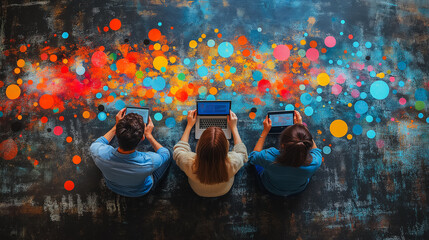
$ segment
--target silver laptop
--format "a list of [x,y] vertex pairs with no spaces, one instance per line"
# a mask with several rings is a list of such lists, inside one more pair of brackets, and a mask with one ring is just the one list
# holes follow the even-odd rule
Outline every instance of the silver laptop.
[[197,100],[197,118],[195,132],[195,138],[199,139],[204,131],[209,127],[215,126],[221,128],[225,134],[227,139],[231,139],[231,131],[227,123],[227,116],[229,115],[231,107],[231,101],[213,101]]

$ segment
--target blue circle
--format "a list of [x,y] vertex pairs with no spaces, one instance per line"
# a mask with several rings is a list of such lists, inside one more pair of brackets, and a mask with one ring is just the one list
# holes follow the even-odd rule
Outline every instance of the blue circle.
[[225,85],[227,86],[231,86],[232,85],[232,81],[230,79],[226,79],[228,80],[225,80]]
[[76,69],[76,73],[79,75],[83,75],[85,72],[85,68],[82,66],[78,66]]
[[172,97],[167,96],[165,99],[165,103],[169,104],[172,103],[173,99]]
[[345,20],[341,20],[341,22],[340,20],[341,24],[345,24]]
[[[214,65],[216,64],[216,60],[212,59],[214,60],[211,60],[211,64]],[[213,69],[213,66],[212,67]]]
[[166,84],[166,82],[164,78],[160,76],[156,77],[152,82],[152,88],[156,90],[156,91],[160,91],[165,88]]
[[199,76],[202,77],[207,76],[208,72],[208,70],[205,66],[201,66],[200,68],[199,66],[197,73],[198,71]]
[[424,116],[424,114],[423,113],[419,113],[418,116],[419,118],[423,118]]
[[305,93],[300,96],[300,101],[303,103],[301,104],[307,105],[311,103],[312,101],[312,97],[309,93]]
[[404,87],[405,83],[402,81],[401,81],[397,84],[401,87]]
[[365,117],[366,121],[370,123],[371,122],[373,122],[373,117],[370,115],[369,114],[366,118]]
[[162,26],[162,22],[158,22],[158,26]]
[[69,33],[67,32],[63,32],[62,34],[62,38],[67,39],[69,37]]
[[374,130],[371,130],[367,131],[367,137],[371,139],[375,137],[376,136],[376,132]]
[[203,60],[202,59],[198,59],[196,63],[199,65],[202,65],[203,64]]
[[317,102],[321,102],[322,101],[322,97],[321,96],[317,96],[316,99]]
[[319,94],[323,92],[324,91],[320,88],[317,88],[316,92],[317,90],[317,94],[318,92]]
[[399,70],[405,70],[406,68],[406,63],[402,61],[403,62],[399,62],[397,65]]
[[288,104],[285,106],[285,110],[288,111],[293,111],[294,110],[294,106],[292,104]]
[[148,77],[147,77],[143,79],[143,85],[146,87],[150,87],[152,84],[152,78]]
[[373,97],[378,100],[382,100],[386,98],[389,94],[389,89],[390,91],[388,84],[385,82],[380,80],[372,83],[370,88],[370,92]]
[[118,110],[123,110],[121,109],[125,108],[126,105],[124,101],[122,100],[117,100],[115,104],[115,108]]
[[0,117],[4,116],[3,115],[3,112],[0,111]]
[[183,110],[182,114],[186,116],[187,114],[188,116],[188,111],[184,110]]
[[259,71],[254,71],[252,75],[253,79],[256,81],[260,81],[263,77],[262,73]]
[[103,90],[106,91],[108,90],[108,86],[103,86]]
[[329,64],[333,64],[333,60],[329,60],[329,62],[328,60]]
[[117,65],[114,63],[110,65],[110,69],[113,71],[116,71],[117,69]]
[[368,110],[368,105],[365,101],[361,100],[360,100],[355,103],[354,108],[357,113],[362,114],[366,113]]
[[323,146],[323,153],[326,154],[330,154],[331,152],[331,148],[329,146],[325,146],[324,148]]
[[337,60],[337,64],[340,65],[342,65],[343,61],[342,63],[342,60]]
[[162,120],[163,116],[162,113],[158,113],[160,112],[154,114],[154,118],[157,122],[158,121]]
[[191,64],[190,63],[190,59],[189,58],[185,58],[184,60],[184,64],[187,65]]
[[360,96],[363,100],[364,99],[367,97],[367,93],[366,92],[362,92],[361,94],[360,92]]
[[354,125],[352,130],[355,135],[361,135],[363,131],[362,127],[359,125]]
[[425,101],[429,98],[427,96],[427,92],[425,89],[421,88],[420,88],[415,91],[415,100],[418,101]]
[[371,48],[372,47],[372,43],[370,42],[366,42],[365,45],[366,48]]
[[361,57],[363,55],[361,51],[357,51],[356,54],[356,56]]
[[376,119],[377,124],[378,123],[382,122],[381,121],[381,120],[378,116]]
[[96,96],[96,98],[100,99],[102,96],[102,94],[101,93],[97,93]]
[[371,71],[370,74],[371,77],[376,77],[376,72],[375,71]]
[[228,42],[222,42],[218,47],[218,52],[221,57],[227,58],[231,56],[234,52],[234,49],[232,44]]
[[215,96],[210,94],[210,95],[207,96],[206,100],[208,100],[212,101],[216,100]]
[[343,35],[345,33],[341,32],[340,31],[340,35]]
[[359,44],[356,40],[354,43],[353,41],[353,46],[357,48],[358,46],[359,48]]
[[215,41],[211,39],[207,41],[207,45],[210,47],[216,46],[215,45]]
[[314,111],[312,107],[309,106],[304,109],[304,113],[308,116],[311,116],[312,115]]
[[429,116],[427,119],[426,117],[426,122],[429,123]]
[[236,72],[236,68],[235,67],[231,67],[230,70],[231,73],[235,73]]
[[100,121],[104,121],[107,117],[106,113],[105,112],[102,112],[98,113],[98,118]]
[[176,124],[176,122],[174,118],[172,117],[168,118],[165,120],[165,125],[169,128],[174,128]]

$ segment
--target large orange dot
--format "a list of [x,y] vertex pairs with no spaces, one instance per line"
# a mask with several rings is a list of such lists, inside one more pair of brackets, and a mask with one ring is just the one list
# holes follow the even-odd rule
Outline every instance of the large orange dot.
[[345,121],[338,119],[336,120],[334,120],[330,125],[330,130],[331,134],[335,137],[340,138],[347,134],[348,128],[347,124]]
[[215,87],[211,87],[209,90],[209,93],[213,95],[216,95],[218,91]]
[[160,39],[161,35],[161,34],[160,30],[156,29],[151,29],[148,34],[149,39],[152,41],[158,41]]
[[247,43],[248,41],[246,37],[244,36],[240,36],[238,39],[238,43],[241,45],[243,45]]
[[255,119],[256,115],[256,113],[254,112],[250,112],[249,115],[250,120],[251,119]]
[[14,159],[18,152],[18,147],[16,143],[13,139],[6,139],[0,143],[0,155],[3,159],[8,160]]
[[120,20],[115,18],[116,19],[112,19],[109,24],[110,28],[115,31],[119,30],[121,27],[121,22]]
[[69,136],[66,138],[66,142],[70,143],[70,141],[71,143],[73,139],[72,138],[72,137]]
[[21,59],[20,58],[17,62],[17,66],[22,68],[23,67],[25,66],[25,60]]
[[15,99],[19,97],[21,93],[21,90],[18,85],[14,84],[9,85],[6,89],[6,96],[10,99]]
[[72,181],[69,180],[64,183],[64,188],[68,191],[69,191],[73,190],[75,185],[74,184]]
[[81,161],[81,157],[77,155],[73,156],[72,160],[74,164],[79,164]]
[[83,115],[84,118],[89,118],[90,116],[90,112],[88,111],[84,111],[82,115]]
[[52,107],[54,103],[54,99],[51,95],[47,94],[43,94],[39,100],[39,105],[44,109],[48,109]]

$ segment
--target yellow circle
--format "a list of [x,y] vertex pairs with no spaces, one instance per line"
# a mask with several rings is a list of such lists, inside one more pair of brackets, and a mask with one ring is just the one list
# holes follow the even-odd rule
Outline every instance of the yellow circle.
[[89,111],[84,111],[82,115],[83,115],[84,118],[89,118],[90,116],[90,115]]
[[273,49],[277,47],[277,44],[273,43],[275,44],[271,44],[273,45],[271,46]]
[[304,39],[300,41],[301,46],[302,45],[305,45],[306,43],[306,41]]
[[157,43],[155,44],[154,45],[154,50],[160,50],[161,48],[161,44]]
[[22,71],[18,68],[15,68],[14,70],[15,74],[18,74]]
[[169,59],[171,63],[175,63],[176,62],[176,58],[174,57],[170,57]]
[[317,77],[317,81],[319,85],[324,86],[328,85],[330,81],[330,78],[328,74],[326,73],[320,73]]
[[214,32],[217,33],[220,31],[216,28],[215,30],[214,28]]
[[154,59],[153,64],[154,68],[158,70],[161,70],[162,67],[167,67],[168,63],[168,61],[166,57],[162,56],[158,56]]
[[347,134],[348,128],[347,124],[345,121],[338,119],[336,120],[334,120],[330,125],[330,130],[331,134],[335,137],[340,138]]
[[197,42],[195,40],[191,40],[189,43],[189,47],[194,48],[198,47],[197,46]]
[[202,38],[206,38],[206,35],[204,34],[201,35]]
[[17,81],[17,84],[21,85],[23,82],[21,78],[20,77]]
[[218,91],[215,87],[211,87],[213,88],[210,88],[209,93],[212,95],[216,95]]
[[198,38],[198,41],[201,42],[204,40],[202,38]]
[[63,63],[66,64],[68,63],[68,60],[67,59],[63,59]]
[[6,96],[10,99],[12,100],[18,98],[20,96],[21,90],[18,85],[14,84],[9,85],[6,89]]
[[19,59],[17,62],[17,66],[22,68],[23,67],[25,66],[25,61],[23,59]]
[[348,107],[352,107],[352,103],[348,103]]
[[34,107],[38,106],[38,104],[39,103],[35,102],[33,104]]
[[351,140],[353,138],[351,134],[348,134],[347,137],[348,140]]
[[381,73],[375,75],[380,78],[381,78],[381,79],[385,77],[385,75],[382,71]]

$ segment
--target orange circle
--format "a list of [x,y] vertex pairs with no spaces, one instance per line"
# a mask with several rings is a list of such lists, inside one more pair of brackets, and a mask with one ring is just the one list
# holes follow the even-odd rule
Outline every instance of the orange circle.
[[44,109],[48,109],[52,107],[54,103],[54,99],[51,95],[47,94],[43,94],[39,100],[39,105]]
[[256,113],[254,112],[250,112],[249,115],[250,120],[251,119],[255,119],[256,115]]
[[167,52],[169,50],[169,46],[167,45],[163,45],[161,49],[163,52]]
[[110,94],[107,98],[108,103],[109,102],[113,102],[114,101],[114,97],[111,95]]
[[44,123],[46,123],[48,120],[48,118],[44,116],[41,118],[41,122]]
[[215,95],[217,95],[215,94],[219,91],[214,87],[211,87],[209,91],[210,94]]
[[12,100],[18,98],[20,96],[21,92],[21,90],[18,85],[14,84],[9,85],[6,89],[6,96],[10,99]]
[[243,50],[242,54],[243,52],[243,56],[247,57],[250,56],[250,50],[246,49],[244,50]]
[[156,29],[151,29],[148,34],[149,39],[152,41],[158,41],[160,39],[161,35],[161,34],[160,30]]
[[74,184],[72,181],[69,180],[64,183],[64,188],[68,191],[69,191],[73,190],[75,185]]
[[17,62],[17,66],[22,68],[23,67],[25,66],[25,61],[23,59],[19,59]]
[[322,48],[321,51],[322,53],[326,53],[327,51],[327,49],[326,48]]
[[104,32],[107,32],[109,29],[106,25],[103,29]]
[[66,142],[70,143],[70,141],[71,143],[73,139],[72,138],[72,137],[69,136],[66,138]]
[[20,52],[25,52],[27,49],[28,48],[24,45],[23,45],[21,46],[20,47]]
[[14,71],[15,74],[18,74],[22,71],[18,68],[15,68]]
[[90,115],[89,111],[84,111],[82,115],[83,115],[84,118],[89,118],[90,116]]
[[310,47],[313,48],[317,47],[317,42],[313,40],[314,41],[310,41]]
[[79,164],[81,161],[81,157],[77,155],[73,156],[72,160],[74,164]]
[[222,36],[221,32],[220,34],[219,32],[217,35],[218,38],[221,38]]
[[110,28],[115,31],[119,30],[121,27],[121,22],[120,20],[115,18],[116,19],[112,19],[109,24]]
[[57,61],[57,56],[55,54],[51,54],[53,55],[50,55],[50,61],[53,62]]
[[244,36],[240,36],[238,39],[238,43],[241,45],[243,45],[247,43],[248,41],[246,37]]

